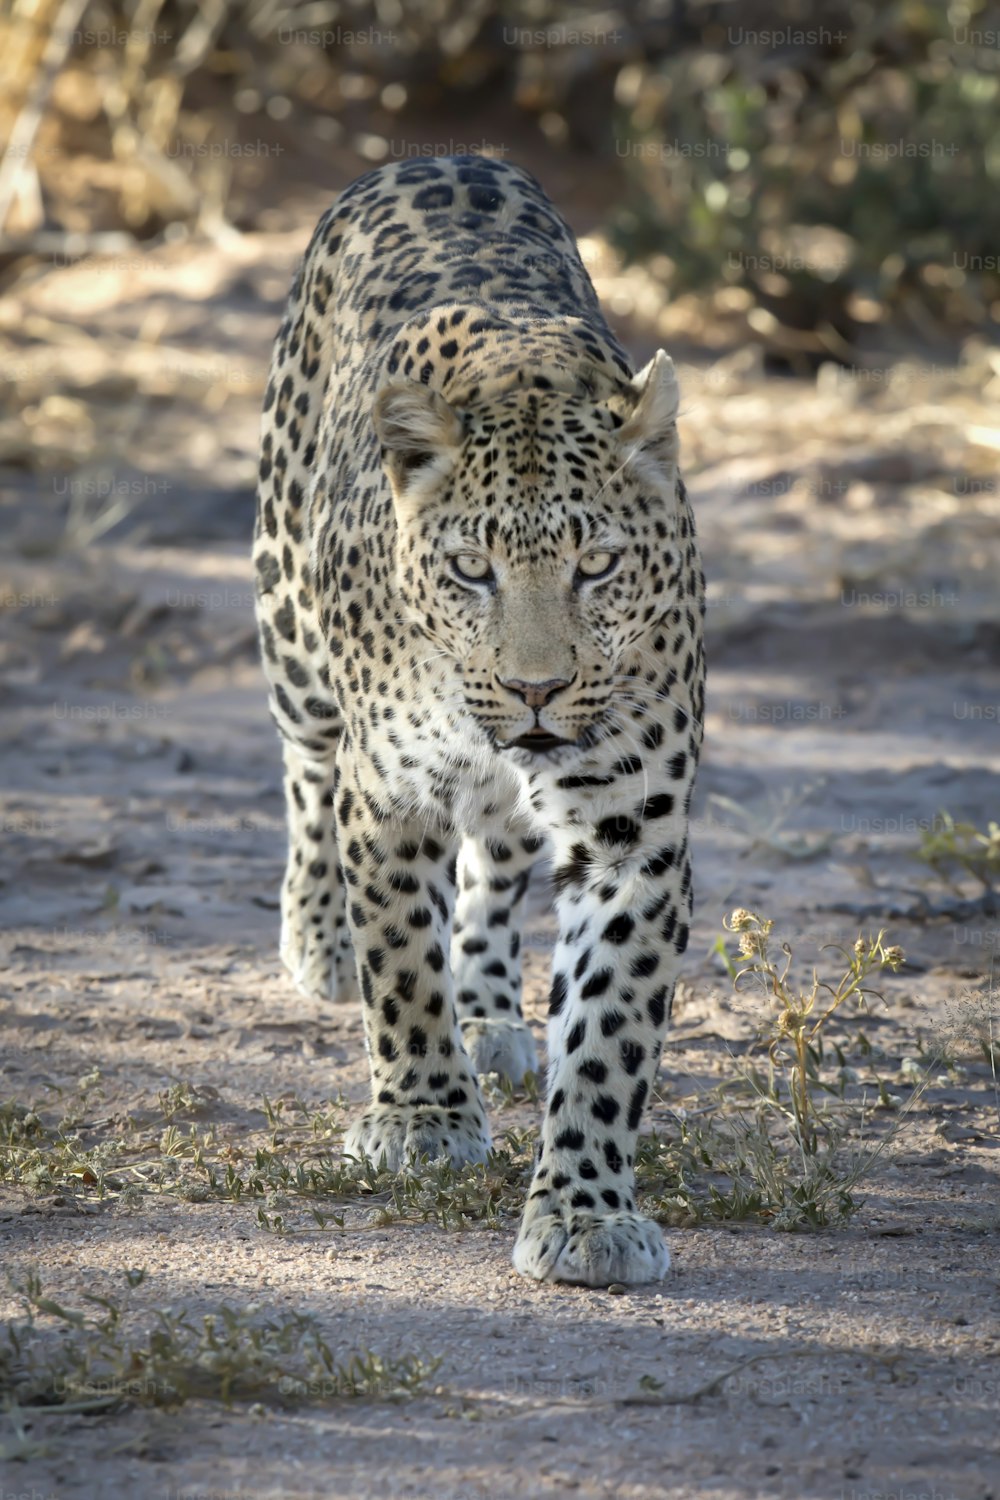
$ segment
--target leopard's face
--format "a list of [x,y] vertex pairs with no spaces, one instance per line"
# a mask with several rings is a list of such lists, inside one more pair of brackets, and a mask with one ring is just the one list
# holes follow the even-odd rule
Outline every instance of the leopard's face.
[[520,392],[460,414],[423,386],[394,386],[383,392],[375,410],[396,510],[396,590],[410,617],[427,637],[465,710],[496,750],[556,756],[589,746],[642,689],[624,663],[645,649],[674,603],[681,571],[677,534],[676,387],[670,362],[660,356],[613,407],[556,393]]

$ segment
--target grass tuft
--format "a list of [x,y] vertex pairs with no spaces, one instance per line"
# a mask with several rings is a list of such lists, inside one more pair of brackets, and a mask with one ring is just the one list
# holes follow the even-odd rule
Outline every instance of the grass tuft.
[[984,833],[970,822],[958,822],[943,810],[934,820],[931,828],[924,831],[915,857],[927,864],[953,891],[957,890],[956,874],[964,874],[976,880],[987,894],[994,893],[1000,880],[1000,824],[991,820]]
[[[935,1072],[938,1060],[922,1055],[890,1063],[860,1027],[848,1038],[842,1022],[881,997],[875,983],[881,974],[898,972],[904,956],[882,933],[859,937],[850,948],[828,947],[805,979],[796,979],[791,946],[775,943],[771,919],[739,907],[728,918],[715,948],[732,979],[735,994],[758,996],[757,1038],[747,1057],[735,1057],[719,1085],[684,1107],[657,1112],[653,1134],[640,1142],[636,1161],[637,1187],[643,1209],[667,1225],[747,1220],[779,1229],[819,1228],[846,1221],[861,1205],[858,1191]],[[508,1130],[484,1164],[461,1166],[423,1159],[394,1174],[382,1163],[343,1157],[348,1105],[341,1097],[319,1110],[293,1095],[262,1101],[259,1126],[225,1126],[212,1120],[217,1091],[176,1079],[153,1110],[93,1119],[103,1095],[99,1074],[92,1073],[54,1111],[43,1105],[0,1102],[0,1178],[40,1195],[55,1192],[111,1202],[120,1210],[139,1214],[150,1197],[165,1196],[192,1206],[228,1202],[248,1210],[259,1231],[282,1236],[324,1232],[341,1236],[391,1224],[431,1224],[445,1230],[512,1228],[522,1209],[537,1137],[537,1129]],[[540,1083],[533,1075],[517,1090],[491,1079],[486,1085],[491,1107],[501,1109],[537,1099]],[[986,1062],[995,1067],[992,1011]]]
[[127,1271],[123,1299],[83,1293],[83,1307],[68,1307],[45,1294],[36,1273],[15,1288],[25,1309],[22,1321],[8,1323],[0,1341],[0,1379],[10,1402],[21,1408],[40,1407],[62,1414],[95,1413],[130,1405],[176,1408],[195,1398],[231,1403],[240,1399],[291,1405],[351,1398],[398,1399],[415,1393],[441,1363],[408,1356],[383,1357],[369,1350],[347,1353],[331,1348],[315,1318],[298,1313],[264,1314],[255,1305],[237,1309],[225,1305],[199,1315],[185,1309],[164,1308],[153,1311],[151,1325],[143,1332],[130,1331],[140,1315],[128,1308],[129,1295],[146,1280],[144,1270]]

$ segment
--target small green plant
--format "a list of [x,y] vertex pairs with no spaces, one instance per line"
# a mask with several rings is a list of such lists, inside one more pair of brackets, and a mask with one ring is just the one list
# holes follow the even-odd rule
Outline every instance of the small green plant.
[[783,1231],[824,1227],[849,1219],[861,1205],[855,1191],[900,1127],[902,1111],[878,1139],[865,1143],[865,1107],[845,1109],[837,1118],[825,1118],[823,1133],[812,1152],[805,1152],[788,1127],[788,1110],[779,1106],[780,1093],[750,1067],[736,1079],[728,1079],[713,1090],[709,1102],[690,1112],[680,1111],[637,1144],[636,1183],[644,1210],[665,1224],[686,1226],[723,1221],[755,1221]]
[[795,1138],[803,1152],[815,1155],[824,1121],[816,1103],[823,1031],[832,1017],[850,1000],[864,1010],[870,998],[882,998],[868,982],[871,976],[886,970],[896,973],[905,958],[900,947],[885,945],[882,931],[873,939],[859,935],[851,951],[828,944],[844,958],[844,972],[833,982],[822,980],[814,967],[810,984],[803,989],[789,979],[794,954],[787,943],[782,944],[779,959],[771,951],[772,921],[740,907],[723,921],[727,931],[739,934],[739,957],[746,961],[733,983],[737,989],[748,980],[758,985],[773,1004],[766,1014],[763,1031],[773,1072],[761,1094],[781,1104],[781,1093],[775,1086],[775,1075],[788,1077],[787,1104]]
[[986,832],[982,832],[971,822],[956,822],[948,812],[941,812],[935,820],[932,828],[923,832],[921,844],[914,856],[929,865],[952,890],[958,890],[954,877],[956,870],[971,876],[983,886],[985,892],[994,893],[1000,878],[1000,825],[993,820],[988,823]]
[[[818,1228],[849,1218],[860,1205],[856,1190],[900,1127],[903,1116],[926,1085],[926,1074],[918,1068],[919,1081],[903,1107],[876,1074],[872,1079],[873,1109],[892,1109],[891,1124],[880,1123],[879,1138],[866,1145],[866,1094],[857,1097],[858,1072],[848,1064],[847,1048],[863,1053],[873,1074],[876,1050],[859,1031],[853,1043],[831,1036],[831,1023],[849,1002],[864,1008],[877,993],[870,980],[882,970],[896,971],[904,959],[900,948],[886,944],[884,934],[859,938],[850,950],[835,949],[841,956],[840,972],[824,980],[816,969],[804,987],[792,980],[792,951],[786,943],[774,954],[773,922],[740,907],[724,922],[725,932],[711,951],[722,959],[738,991],[755,985],[763,1001],[758,1040],[766,1047],[766,1062],[734,1060],[734,1071],[692,1110],[670,1110],[671,1120],[639,1144],[636,1161],[637,1185],[645,1210],[668,1225],[752,1219],[782,1229]],[[739,947],[735,958],[727,948],[726,934],[736,934]]]
[[26,1106],[16,1101],[0,1101],[0,1179],[15,1182],[35,1191],[48,1191],[61,1187],[95,1189],[100,1197],[109,1189],[123,1185],[114,1170],[122,1149],[122,1142],[114,1139],[103,1140],[92,1147],[85,1147],[74,1127],[77,1116],[74,1108],[54,1126],[43,1122],[40,1106]]
[[0,1382],[17,1407],[40,1406],[65,1413],[96,1413],[128,1404],[174,1408],[195,1397],[229,1404],[235,1400],[270,1400],[287,1405],[360,1397],[394,1399],[414,1393],[441,1363],[410,1356],[383,1357],[366,1349],[348,1354],[332,1349],[315,1318],[297,1313],[266,1315],[253,1305],[238,1310],[225,1305],[200,1315],[167,1307],[153,1311],[151,1326],[143,1333],[130,1331],[140,1314],[127,1306],[128,1295],[146,1279],[144,1270],[126,1271],[126,1300],[90,1293],[82,1294],[83,1307],[69,1307],[44,1294],[38,1275],[33,1273],[16,1289],[24,1305],[25,1319],[8,1323],[0,1341]]
[[836,1132],[814,1155],[806,1156],[782,1148],[772,1129],[773,1118],[765,1108],[738,1106],[721,1103],[714,1117],[692,1124],[682,1121],[676,1135],[654,1134],[639,1141],[636,1160],[637,1185],[643,1210],[667,1225],[691,1226],[698,1223],[756,1221],[778,1229],[822,1228],[850,1217],[859,1206],[853,1190],[868,1168],[863,1157],[856,1154],[848,1164],[840,1159],[847,1132]]
[[159,1107],[165,1119],[170,1122],[181,1116],[192,1118],[202,1114],[219,1100],[218,1090],[210,1086],[198,1086],[179,1079],[167,1089],[160,1092],[158,1096]]
[[487,1075],[483,1082],[484,1095],[488,1104],[493,1107],[510,1107],[523,1103],[538,1103],[540,1099],[540,1081],[537,1073],[529,1070],[520,1082],[516,1084],[506,1077],[496,1074]]

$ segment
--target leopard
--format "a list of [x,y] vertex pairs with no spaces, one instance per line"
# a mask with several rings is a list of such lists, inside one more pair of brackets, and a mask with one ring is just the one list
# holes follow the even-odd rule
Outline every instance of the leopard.
[[704,581],[690,502],[679,469],[677,371],[662,348],[638,371],[607,324],[572,231],[533,176],[500,155],[392,160],[354,180],[321,216],[295,277],[269,368],[262,422],[253,570],[262,659],[284,761],[289,853],[281,891],[281,958],[301,993],[323,1002],[354,1000],[362,1010],[372,1095],[344,1134],[345,1155],[397,1174],[417,1162],[483,1163],[493,1148],[481,1080],[492,1073],[519,1085],[539,1064],[522,1001],[521,941],[530,873],[545,863],[556,925],[548,999],[543,1117],[512,1261],[526,1278],[595,1287],[660,1281],[671,1262],[660,1226],[637,1209],[635,1158],[639,1128],[654,1085],[691,918],[690,805],[702,738]]

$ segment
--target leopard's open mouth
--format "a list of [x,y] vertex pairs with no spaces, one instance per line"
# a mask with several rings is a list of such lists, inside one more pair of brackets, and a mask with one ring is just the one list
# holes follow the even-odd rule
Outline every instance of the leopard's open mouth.
[[576,741],[558,736],[544,729],[537,728],[526,732],[516,738],[506,742],[500,747],[504,749],[519,748],[538,753],[564,747],[574,745]]

